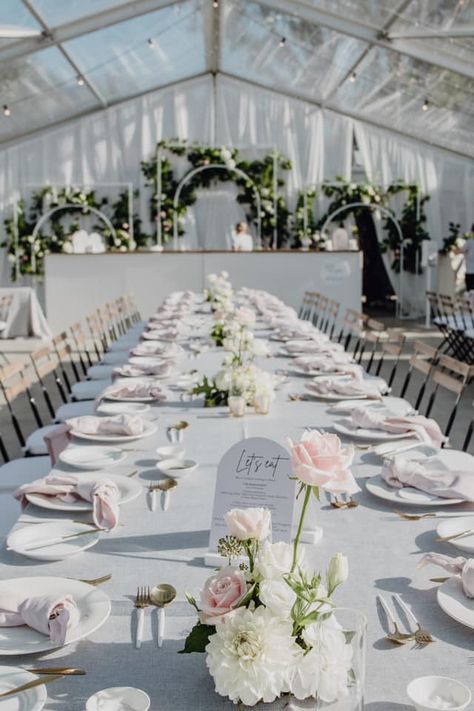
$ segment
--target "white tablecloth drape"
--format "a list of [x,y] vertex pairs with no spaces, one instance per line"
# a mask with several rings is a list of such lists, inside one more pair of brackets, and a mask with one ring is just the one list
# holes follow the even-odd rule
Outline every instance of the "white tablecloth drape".
[[[113,534],[104,534],[94,548],[66,561],[40,564],[4,549],[0,553],[2,578],[45,575],[91,578],[112,572],[112,580],[101,587],[112,599],[112,615],[102,628],[85,640],[34,660],[26,656],[6,660],[17,665],[68,665],[86,668],[87,676],[63,680],[49,687],[45,710],[83,711],[87,697],[101,688],[119,685],[135,685],[150,694],[152,711],[219,711],[236,707],[214,693],[213,682],[205,667],[205,655],[178,655],[185,635],[196,619],[184,599],[185,591],[195,595],[212,570],[204,568],[203,557],[207,550],[217,464],[228,448],[244,437],[267,436],[285,445],[286,437],[299,438],[306,427],[329,429],[337,417],[328,414],[325,402],[290,401],[287,393],[303,391],[303,378],[293,378],[278,395],[269,416],[249,414],[242,419],[228,418],[227,408],[203,409],[201,400],[184,404],[175,393],[169,401],[150,410],[149,417],[159,416],[157,434],[127,445],[128,459],[111,471],[126,474],[138,467],[138,479],[144,483],[157,478],[155,449],[167,443],[166,427],[184,418],[190,425],[183,440],[188,456],[199,461],[199,468],[181,481],[173,493],[168,511],[150,511],[145,493],[121,509],[121,525]],[[436,588],[426,570],[416,571],[422,553],[440,547],[435,542],[435,522],[428,520],[411,523],[400,520],[392,511],[392,506],[372,497],[364,488],[364,479],[380,472],[380,461],[365,452],[356,459],[354,472],[362,488],[359,508],[346,510],[332,509],[324,500],[309,513],[324,529],[323,540],[309,552],[323,572],[331,555],[339,550],[349,556],[350,578],[337,594],[337,603],[364,611],[368,618],[368,661],[366,711],[401,711],[409,708],[405,691],[407,683],[416,676],[437,674],[455,677],[469,685],[472,681],[473,632],[448,618],[436,604]],[[401,648],[386,641],[376,605],[376,595],[381,593],[389,599],[392,592],[401,593],[425,627],[431,631],[437,642],[417,651],[410,645]],[[177,587],[178,601],[167,611],[167,638],[161,650],[157,646],[157,608],[147,608],[144,641],[141,651],[133,646],[136,619],[132,604],[138,585],[152,585],[165,581]],[[192,360],[185,358],[178,364],[182,370],[196,368],[211,375],[217,371],[224,354],[214,349]],[[19,521],[24,522],[55,518],[56,514],[29,506]],[[0,519],[16,504],[7,493],[0,494]],[[285,367],[287,360],[275,357],[261,363],[267,370]],[[2,491],[10,483],[2,480]]]
[[46,339],[52,337],[52,333],[49,327],[45,316],[34,290],[29,287],[10,287],[6,288],[0,288],[0,298],[9,295],[13,297],[6,321],[6,327],[1,333],[1,338],[26,337],[36,337]]

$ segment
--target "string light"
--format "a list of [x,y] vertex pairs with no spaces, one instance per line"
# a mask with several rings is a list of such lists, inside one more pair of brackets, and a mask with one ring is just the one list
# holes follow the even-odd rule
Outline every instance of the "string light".
[[350,75],[349,80],[352,83],[356,81],[357,75],[355,71]]
[[286,37],[281,37],[279,44],[280,47],[284,47],[286,43]]
[[85,81],[83,77],[80,75],[78,75],[76,81],[77,85],[79,86],[83,86],[85,85]]
[[428,99],[425,99],[423,104],[422,107],[422,111],[426,112],[427,111],[429,107],[429,103]]
[[9,117],[11,114],[11,110],[8,105],[4,105],[3,108],[3,112],[5,116]]

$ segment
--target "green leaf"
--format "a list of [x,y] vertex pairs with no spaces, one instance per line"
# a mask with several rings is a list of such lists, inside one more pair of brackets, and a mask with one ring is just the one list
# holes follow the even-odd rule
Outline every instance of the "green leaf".
[[179,654],[192,653],[204,653],[210,637],[215,633],[215,626],[205,625],[198,622],[193,628],[186,639],[184,648],[178,652]]

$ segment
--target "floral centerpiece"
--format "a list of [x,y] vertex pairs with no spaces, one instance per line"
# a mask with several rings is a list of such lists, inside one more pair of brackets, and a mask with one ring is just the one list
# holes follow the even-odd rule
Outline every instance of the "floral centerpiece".
[[205,299],[210,303],[212,312],[219,311],[224,312],[231,311],[233,307],[232,299],[233,295],[233,291],[228,272],[224,271],[217,275],[212,273],[206,276],[206,287],[204,290]]
[[[352,647],[337,621],[333,596],[337,589],[348,577],[348,561],[340,552],[331,558],[325,574],[314,572],[306,561],[299,544],[309,497],[313,495],[319,498],[319,489],[335,493],[357,491],[358,487],[349,468],[353,455],[352,448],[343,448],[336,435],[312,432],[291,447],[293,472],[299,483],[299,494],[304,494],[304,501],[294,543],[271,542],[271,514],[264,508],[233,509],[224,516],[230,534],[219,540],[219,553],[228,559],[228,563],[207,580],[197,600],[189,595],[187,599],[196,610],[199,620],[186,639],[183,653],[207,652],[206,663],[218,693],[234,702],[252,706],[261,701],[270,703],[284,694],[291,694],[298,699],[318,697],[329,704],[345,695],[352,668]],[[243,556],[246,561],[237,566],[236,561]]]

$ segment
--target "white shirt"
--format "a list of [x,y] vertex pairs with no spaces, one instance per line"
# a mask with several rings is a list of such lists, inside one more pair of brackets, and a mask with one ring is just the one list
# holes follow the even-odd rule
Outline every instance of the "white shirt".
[[465,268],[467,274],[474,274],[474,238],[469,238],[461,249],[461,251],[465,256]]
[[232,236],[232,241],[234,250],[239,251],[253,251],[253,239],[251,234],[247,233],[234,233]]

